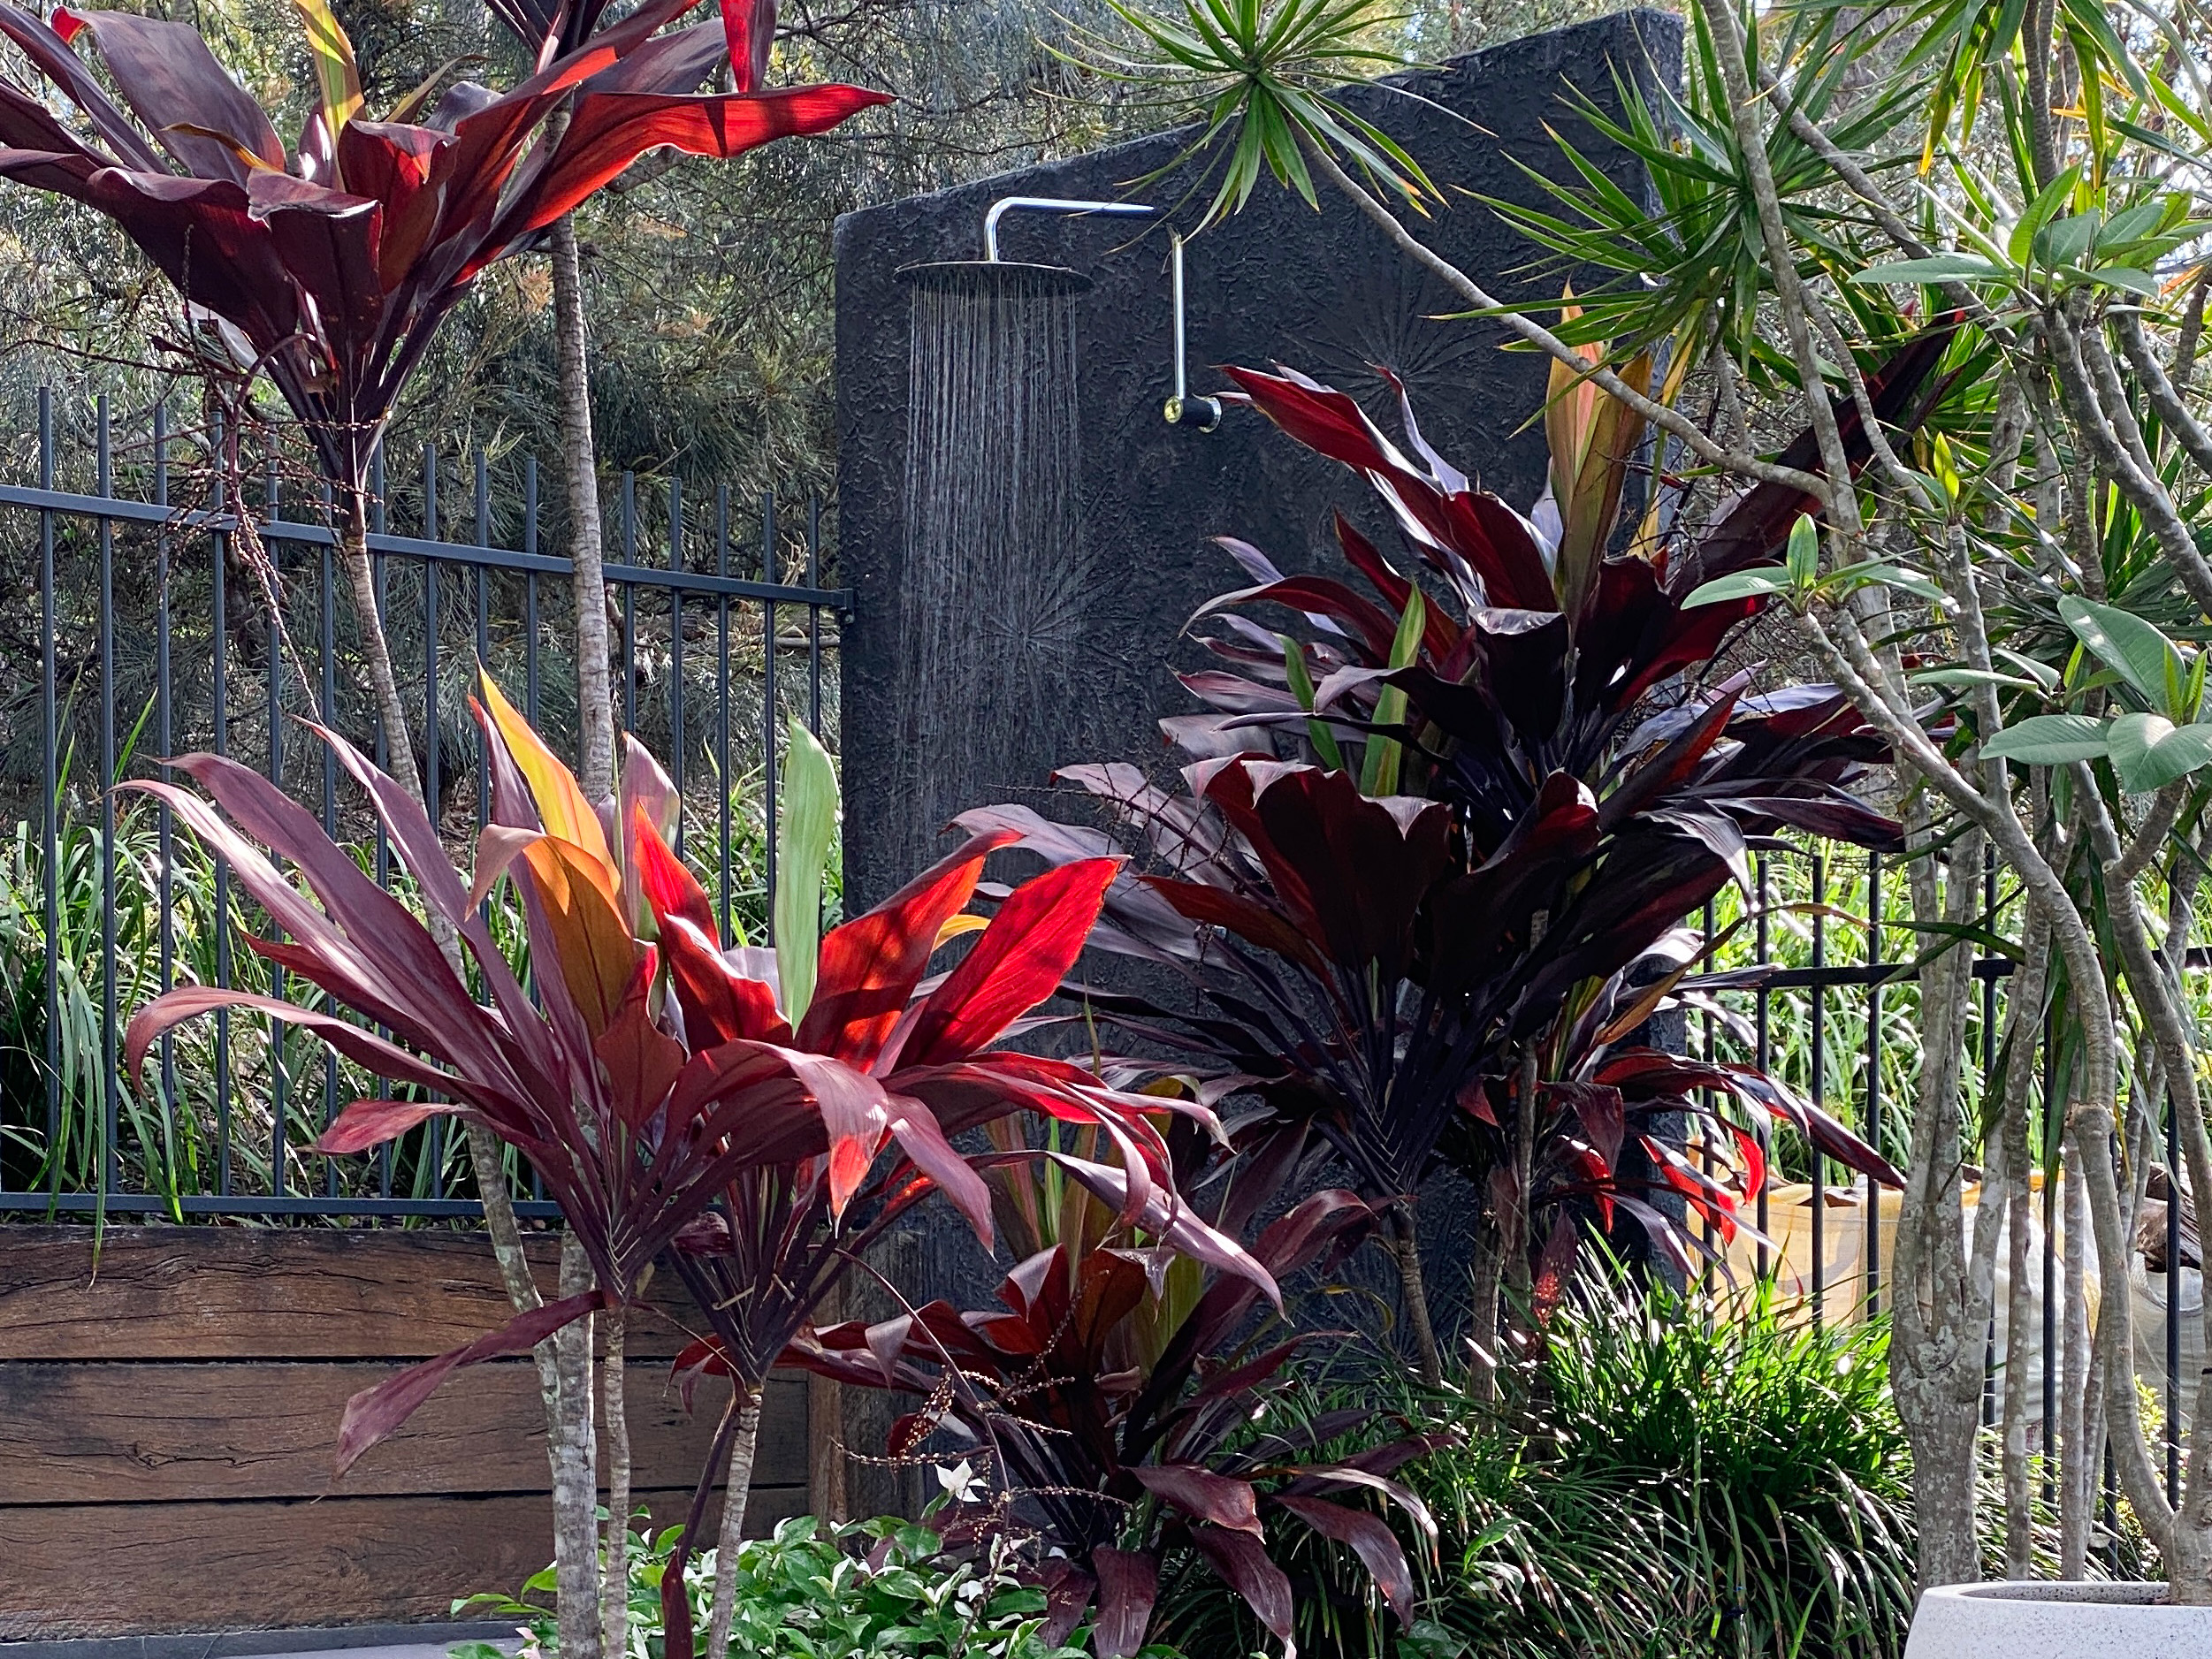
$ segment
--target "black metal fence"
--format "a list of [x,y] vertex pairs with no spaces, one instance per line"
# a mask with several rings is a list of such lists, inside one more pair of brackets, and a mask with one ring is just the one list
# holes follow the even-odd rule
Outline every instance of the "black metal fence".
[[[40,394],[35,480],[0,483],[0,559],[14,573],[0,607],[0,800],[16,827],[0,853],[0,1216],[466,1218],[481,1213],[458,1137],[431,1123],[370,1160],[322,1158],[310,1145],[334,1110],[375,1085],[292,1028],[226,1015],[192,1023],[163,1041],[140,1092],[119,1074],[121,1033],[135,1006],[184,979],[301,993],[242,942],[266,921],[156,801],[109,785],[160,773],[157,757],[210,750],[256,767],[320,811],[326,829],[388,884],[407,879],[305,718],[334,727],[384,761],[385,746],[321,491],[270,470],[247,495],[257,538],[240,536],[217,433],[173,431],[164,408],[119,442],[103,400],[80,447],[57,439],[55,400]],[[683,795],[683,823],[728,939],[765,925],[773,873],[780,737],[794,717],[835,743],[834,652],[850,596],[836,586],[819,499],[798,511],[625,475],[609,521],[606,565],[620,720],[666,767]],[[481,742],[466,705],[479,660],[557,749],[572,746],[577,703],[569,563],[553,552],[536,464],[424,452],[408,468],[379,467],[371,537],[382,620],[401,678],[428,805],[460,862],[484,818]]]

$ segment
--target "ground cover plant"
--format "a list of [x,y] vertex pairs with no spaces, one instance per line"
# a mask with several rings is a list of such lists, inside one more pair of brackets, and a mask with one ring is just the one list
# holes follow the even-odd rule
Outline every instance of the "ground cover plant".
[[[1340,1655],[1891,1655],[1900,1651],[1916,1594],[1909,1451],[1887,1389],[1880,1327],[1816,1328],[1801,1310],[1783,1313],[1755,1285],[1708,1298],[1681,1294],[1594,1261],[1585,1266],[1532,1346],[1505,1372],[1496,1402],[1474,1399],[1462,1370],[1444,1390],[1350,1358],[1310,1384],[1295,1409],[1325,1419],[1340,1400],[1387,1401],[1386,1420],[1419,1429],[1433,1445],[1397,1476],[1422,1496],[1442,1533],[1435,1564],[1423,1572],[1418,1617],[1400,1634],[1339,1553],[1299,1545],[1280,1557],[1309,1589],[1301,1601],[1301,1651]],[[1171,1580],[1159,1630],[1188,1651],[1239,1651],[1249,1635],[1227,1600],[1186,1573]]]
[[[904,1659],[1087,1659],[1088,1629],[1050,1636],[1044,1592],[1014,1574],[985,1562],[947,1558],[939,1535],[927,1526],[896,1518],[832,1526],[809,1517],[779,1522],[771,1537],[744,1541],[736,1553],[736,1617],[729,1650],[745,1659],[852,1659],[881,1653]],[[680,1528],[629,1532],[629,1659],[665,1659],[667,1648],[661,1625],[664,1579],[674,1569]],[[554,1652],[558,1632],[544,1607],[511,1596],[487,1593],[454,1602],[455,1617],[515,1619],[533,1657]],[[720,1561],[712,1552],[683,1566],[701,1653]],[[491,1643],[463,1643],[451,1649],[452,1659],[492,1659],[504,1650]],[[522,1586],[522,1594],[548,1594],[555,1588],[551,1567]],[[1171,1648],[1146,1648],[1140,1659],[1178,1659]]]

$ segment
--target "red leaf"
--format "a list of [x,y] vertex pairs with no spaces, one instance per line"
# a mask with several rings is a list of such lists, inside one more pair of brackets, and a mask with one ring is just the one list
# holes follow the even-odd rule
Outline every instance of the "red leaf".
[[1385,1521],[1370,1511],[1354,1509],[1318,1498],[1284,1494],[1272,1500],[1325,1537],[1352,1548],[1385,1595],[1402,1625],[1410,1627],[1415,1606],[1415,1588],[1409,1567],[1399,1541]]
[[1192,1541],[1222,1579],[1250,1606],[1263,1625],[1285,1645],[1293,1642],[1293,1594],[1289,1579],[1267,1555],[1263,1543],[1250,1533],[1201,1525],[1192,1528]]
[[1255,1490],[1249,1482],[1222,1475],[1194,1464],[1140,1465],[1131,1470],[1137,1480],[1149,1491],[1195,1519],[1263,1539],[1265,1533],[1257,1512]]
[[656,921],[665,915],[677,915],[691,924],[703,940],[714,940],[719,932],[712,903],[704,888],[664,841],[641,804],[634,806],[630,827],[632,867]]
[[573,1321],[613,1304],[604,1292],[595,1289],[520,1314],[498,1329],[463,1346],[410,1367],[351,1397],[343,1412],[337,1444],[335,1473],[342,1475],[362,1453],[396,1430],[436,1389],[455,1368],[526,1351]]
[[1019,839],[1011,828],[978,835],[873,909],[831,931],[821,942],[815,996],[800,1026],[797,1046],[871,1066],[927,969],[942,924],[969,903],[988,854]]
[[1091,1566],[1097,1578],[1099,1615],[1093,1634],[1097,1659],[1127,1659],[1142,1647],[1157,1594],[1157,1564],[1150,1555],[1102,1546],[1092,1550]]
[[1051,994],[1079,955],[1122,860],[1101,857],[1049,870],[1017,887],[960,963],[923,1005],[900,1051],[900,1066],[927,1066],[959,1062],[999,1036],[1011,1022]]
[[792,1040],[789,1028],[777,1007],[772,987],[737,971],[690,921],[679,914],[656,912],[663,953],[693,1052],[735,1040],[788,1044]]
[[971,1164],[950,1145],[929,1108],[920,1100],[906,1095],[891,1095],[890,1130],[901,1150],[919,1172],[929,1178],[969,1221],[987,1251],[993,1249],[994,1235],[989,1187]]
[[721,0],[721,10],[727,41],[735,90],[741,95],[759,91],[766,77],[775,32],[777,7],[774,0]]
[[613,1105],[618,1116],[635,1131],[644,1132],[666,1099],[688,1060],[683,1046],[658,1027],[651,1014],[650,995],[654,976],[653,953],[648,950],[613,1022],[594,1044],[594,1050],[609,1082]]
[[397,1138],[433,1116],[451,1115],[457,1109],[451,1104],[364,1099],[349,1103],[314,1143],[316,1151],[332,1156],[362,1152]]
[[858,110],[891,101],[889,95],[850,86],[823,85],[739,95],[584,92],[578,96],[570,127],[546,167],[501,217],[492,249],[477,259],[469,274],[505,247],[549,224],[617,177],[646,151],[667,146],[691,155],[730,157],[781,138],[826,132]]

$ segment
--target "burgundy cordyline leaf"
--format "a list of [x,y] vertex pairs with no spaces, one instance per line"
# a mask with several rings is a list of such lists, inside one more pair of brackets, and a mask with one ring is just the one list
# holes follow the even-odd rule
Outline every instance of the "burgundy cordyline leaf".
[[517,1316],[499,1329],[468,1344],[408,1368],[350,1398],[342,1415],[337,1444],[335,1472],[342,1475],[365,1450],[396,1430],[456,1368],[522,1353],[572,1322],[611,1304],[605,1292],[594,1290],[545,1304]]
[[1286,1575],[1268,1557],[1263,1542],[1247,1533],[1203,1525],[1192,1528],[1191,1542],[1221,1577],[1248,1604],[1262,1624],[1283,1643],[1285,1659],[1296,1659],[1292,1587]]
[[1128,1659],[1142,1647],[1157,1594],[1157,1564],[1149,1555],[1102,1546],[1092,1553],[1092,1567],[1095,1573],[1099,1610],[1093,1637],[1098,1659]]
[[1257,1511],[1257,1493],[1249,1482],[1224,1476],[1195,1465],[1170,1464],[1139,1467],[1132,1472],[1140,1486],[1196,1519],[1263,1539],[1264,1533]]
[[[112,11],[56,11],[57,31],[12,4],[0,4],[0,29],[82,117],[95,142],[87,143],[15,88],[0,91],[0,176],[80,200],[111,217],[187,296],[240,331],[256,369],[269,375],[305,426],[333,483],[357,494],[384,424],[439,324],[489,263],[532,244],[543,229],[657,147],[728,157],[778,138],[821,132],[885,96],[849,86],[763,88],[774,6],[731,0],[721,34],[710,24],[654,39],[698,0],[646,0],[614,26],[599,30],[600,4],[549,7],[540,0],[498,0],[497,14],[538,53],[538,72],[502,95],[457,83],[422,125],[355,118],[332,139],[316,118],[299,154],[287,157],[268,119],[187,26]],[[695,94],[727,46],[737,49],[733,94]],[[70,41],[96,49],[130,112],[111,102]],[[545,118],[566,102],[572,118],[556,141],[546,142]]]
[[1285,1494],[1275,1496],[1271,1501],[1327,1538],[1349,1546],[1362,1562],[1403,1624],[1410,1626],[1414,1615],[1415,1592],[1410,1569],[1398,1541],[1386,1522],[1374,1513],[1322,1499]]

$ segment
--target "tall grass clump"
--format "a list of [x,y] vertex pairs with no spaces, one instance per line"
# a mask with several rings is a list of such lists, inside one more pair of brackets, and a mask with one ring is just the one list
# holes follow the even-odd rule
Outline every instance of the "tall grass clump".
[[[1278,1557],[1301,1587],[1301,1653],[1368,1659],[1872,1659],[1901,1652],[1915,1596],[1909,1452],[1886,1386],[1886,1329],[1880,1324],[1818,1328],[1757,1287],[1706,1298],[1643,1284],[1610,1267],[1585,1271],[1546,1322],[1544,1338],[1506,1368],[1503,1399],[1484,1402],[1454,1382],[1430,1391],[1398,1368],[1343,1365],[1309,1382],[1294,1409],[1317,1417],[1350,1401],[1391,1400],[1383,1438],[1427,1434],[1436,1449],[1397,1473],[1431,1508],[1441,1532],[1436,1556],[1425,1564],[1417,1618],[1406,1629],[1377,1601],[1341,1548],[1303,1538]],[[1251,1653],[1258,1644],[1232,1602],[1186,1573],[1172,1583],[1163,1634],[1188,1652]]]

